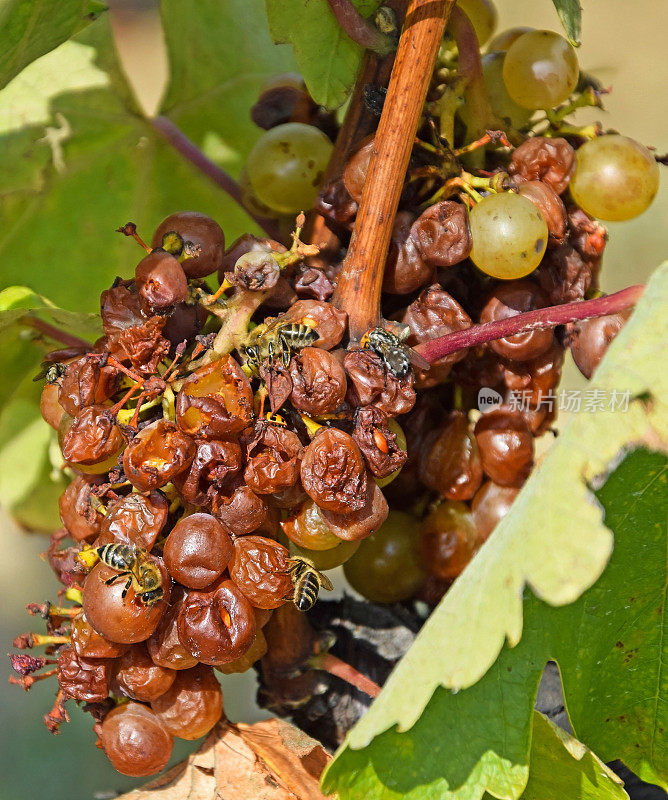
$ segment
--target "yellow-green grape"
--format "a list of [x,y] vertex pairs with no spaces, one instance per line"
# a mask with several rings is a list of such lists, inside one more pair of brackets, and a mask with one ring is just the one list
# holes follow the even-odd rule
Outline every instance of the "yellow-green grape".
[[360,541],[341,541],[338,545],[333,548],[326,550],[312,550],[299,546],[292,542],[289,543],[289,552],[291,556],[299,556],[310,559],[314,564],[317,569],[325,571],[340,566],[350,559],[360,546]]
[[475,31],[480,46],[483,46],[489,39],[495,31],[498,21],[498,14],[495,5],[489,0],[458,0],[457,5],[467,16],[471,22]]
[[514,128],[524,128],[532,117],[533,112],[517,104],[509,95],[503,80],[503,67],[505,59],[505,52],[492,52],[482,57],[482,64],[483,76],[489,101],[493,111],[498,117],[508,119]]
[[376,532],[361,542],[359,548],[344,565],[344,573],[352,588],[372,602],[387,603],[397,602],[411,597],[421,585],[424,579],[424,573],[420,564],[419,547],[417,532],[419,523],[415,518],[404,512],[390,511],[388,518]]
[[652,202],[659,188],[659,168],[652,154],[646,147],[632,139],[621,135],[605,135],[589,141],[577,150],[575,172],[570,182],[570,190],[573,198],[582,209],[592,216],[608,221],[621,221],[633,218],[645,211]]
[[478,268],[486,274],[499,279],[512,280],[526,276],[538,266],[546,249],[548,234],[547,224],[539,209],[528,199],[516,194],[505,192],[487,196],[471,209],[469,219],[473,245],[470,257]]
[[512,44],[521,36],[536,29],[524,26],[517,26],[502,31],[495,36],[489,43],[487,49],[488,52],[507,51]]
[[244,165],[237,179],[237,183],[239,187],[241,195],[241,201],[246,210],[256,216],[268,218],[277,218],[281,217],[281,213],[260,202],[253,192],[248,175],[246,167]]
[[286,123],[270,129],[257,142],[249,154],[246,167],[252,191],[259,202],[280,213],[293,214],[311,207],[315,200],[333,148],[330,139],[317,128],[301,123]]
[[[399,448],[406,451],[407,447],[406,437],[403,430],[395,419],[390,419],[388,422],[388,427],[396,436],[396,443]],[[383,488],[394,480],[401,472],[402,466],[384,478],[374,478],[379,487]]]
[[576,87],[579,75],[578,61],[574,48],[560,35],[551,31],[535,30],[520,36],[508,49],[503,67],[503,78],[510,97],[522,107],[533,110],[540,109],[548,109],[558,105],[567,99]]

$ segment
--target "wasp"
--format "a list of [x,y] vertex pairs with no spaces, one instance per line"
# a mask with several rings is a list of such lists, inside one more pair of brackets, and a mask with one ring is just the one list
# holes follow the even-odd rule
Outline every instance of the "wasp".
[[281,427],[287,427],[287,423],[285,419],[280,414],[270,412],[264,415],[263,419],[267,422],[274,425]]
[[262,362],[266,360],[270,362],[280,361],[286,368],[289,364],[292,352],[311,345],[318,339],[318,335],[313,324],[280,322],[276,319],[258,326],[252,331],[250,343],[242,348],[248,366],[254,374],[258,373]]
[[162,587],[162,575],[157,565],[148,558],[146,551],[131,545],[112,543],[95,548],[95,553],[101,562],[120,573],[105,581],[106,586],[113,584],[116,580],[127,577],[127,581],[121,596],[124,600],[131,585],[138,598],[145,606],[149,607],[162,599],[164,595],[164,591]]
[[330,592],[334,587],[329,579],[315,567],[314,563],[310,559],[300,556],[295,556],[289,559],[288,572],[290,574],[293,586],[293,593],[288,599],[292,600],[299,610],[308,611],[316,604],[321,587]]
[[380,327],[369,330],[362,338],[361,345],[364,349],[370,349],[380,357],[387,370],[400,379],[406,376],[413,365],[422,369],[429,369],[429,363],[414,350],[403,343],[409,334],[410,330],[407,326],[399,336]]

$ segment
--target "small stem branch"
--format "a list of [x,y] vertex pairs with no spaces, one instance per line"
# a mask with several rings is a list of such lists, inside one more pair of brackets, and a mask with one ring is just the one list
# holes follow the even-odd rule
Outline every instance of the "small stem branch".
[[629,287],[613,294],[585,301],[578,301],[519,314],[508,318],[475,326],[430,340],[419,345],[414,349],[427,361],[432,362],[457,351],[531,330],[556,327],[570,322],[617,313],[636,304],[645,289],[644,284]]
[[351,339],[359,340],[366,331],[378,323],[380,315],[380,301],[383,273],[394,221],[414,140],[437,53],[454,0],[410,0],[392,71],[385,102],[375,139],[375,146],[357,216],[355,229],[333,299],[334,304],[348,312]]
[[396,43],[391,37],[383,33],[370,21],[362,16],[349,0],[328,0],[330,8],[339,24],[351,39],[362,47],[373,51],[382,56],[388,55],[395,49]]
[[352,666],[333,655],[329,653],[323,653],[315,656],[309,660],[309,664],[312,668],[323,671],[340,678],[358,689],[373,698],[377,697],[381,690],[380,686],[357,670]]
[[231,176],[211,160],[169,119],[163,116],[158,116],[150,120],[155,130],[174,148],[215,184],[230,196],[258,225],[268,236],[279,241],[281,236],[278,226],[275,221],[254,215],[243,205],[240,187]]
[[36,317],[26,317],[25,324],[35,329],[46,336],[69,347],[83,348],[85,352],[92,350],[92,344],[78,337],[61,330],[51,325]]

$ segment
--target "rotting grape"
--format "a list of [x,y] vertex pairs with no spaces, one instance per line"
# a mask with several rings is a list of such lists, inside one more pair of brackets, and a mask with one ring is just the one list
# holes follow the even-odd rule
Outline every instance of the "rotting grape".
[[178,672],[176,678],[170,688],[151,703],[152,710],[164,728],[172,735],[182,739],[192,740],[200,738],[210,731],[221,718],[223,711],[223,693],[212,669],[204,665],[199,665],[190,669]]
[[116,770],[123,774],[135,777],[142,777],[155,774],[163,769],[170,759],[173,745],[172,737],[155,713],[144,704],[136,702],[131,702],[117,706],[109,712],[102,723],[100,730],[100,742],[103,750]]

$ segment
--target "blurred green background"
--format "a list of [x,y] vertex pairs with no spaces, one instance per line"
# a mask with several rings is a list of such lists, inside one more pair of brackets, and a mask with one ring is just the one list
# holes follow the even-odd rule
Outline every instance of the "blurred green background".
[[[665,57],[665,0],[648,0],[630,5],[627,0],[584,0],[583,43],[579,53],[581,65],[614,90],[605,98],[606,112],[582,112],[582,119],[600,118],[603,123],[664,152],[668,150],[665,99],[668,64]],[[138,783],[114,772],[94,745],[90,718],[72,708],[72,721],[57,738],[49,735],[41,720],[50,707],[55,690],[49,683],[36,685],[28,695],[8,684],[9,664],[0,659],[0,800],[23,800],[36,797],[52,800],[103,800]],[[40,626],[24,612],[25,603],[54,597],[58,587],[39,555],[46,547],[45,537],[24,534],[0,511],[1,554],[0,564],[3,604],[0,634],[6,652],[15,634]],[[604,290],[613,291],[632,283],[642,282],[668,254],[665,231],[668,220],[668,179],[665,173],[659,196],[646,214],[630,222],[609,224],[610,240],[605,256],[602,282]],[[148,110],[157,107],[166,79],[166,65],[156,18],[149,3],[117,3],[115,23],[127,73]],[[499,30],[517,24],[561,30],[558,20],[549,0],[529,3],[524,0],[498,0]],[[266,715],[254,706],[254,678],[250,675],[224,678],[226,712],[232,720],[252,721]],[[2,274],[15,275],[20,256],[19,252],[8,252],[0,266],[0,289],[8,282]],[[585,385],[569,361],[563,380],[570,389]],[[180,758],[194,748],[190,742],[175,748],[175,758]],[[15,103],[17,118],[22,118],[21,97]],[[197,3],[182,2],[184,15]],[[30,264],[22,264],[28,283]],[[220,58],[235,58],[222,52]],[[58,270],[58,256],[52,263]]]

